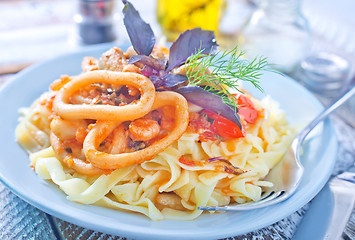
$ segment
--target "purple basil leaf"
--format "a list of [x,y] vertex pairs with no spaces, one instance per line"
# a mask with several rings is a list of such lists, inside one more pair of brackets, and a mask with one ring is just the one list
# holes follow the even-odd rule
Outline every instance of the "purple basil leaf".
[[223,102],[222,98],[197,86],[189,86],[185,87],[181,87],[176,90],[175,91],[181,94],[190,102],[201,107],[217,114],[231,121],[237,125],[241,130],[242,128],[240,119],[235,110],[230,106]]
[[140,73],[145,76],[150,78],[152,76],[156,76],[160,77],[160,71],[158,71],[155,69],[149,66],[144,66],[141,70],[140,68]]
[[128,61],[129,64],[133,64],[138,62],[151,67],[159,71],[164,70],[165,66],[165,64],[162,60],[154,58],[149,56],[141,55],[133,55]]
[[183,64],[191,55],[195,54],[199,50],[204,51],[201,53],[208,54],[214,54],[217,50],[218,46],[216,42],[214,32],[210,31],[203,30],[200,28],[194,28],[196,29],[187,30],[181,34],[179,36],[175,42],[171,45],[168,64],[166,71],[166,73],[177,67]]
[[183,75],[179,74],[173,75],[175,74],[169,74],[162,76],[162,77],[158,75],[153,75],[149,76],[149,78],[153,83],[156,89],[161,88],[171,88],[183,83],[187,81],[187,77]]
[[156,41],[155,36],[149,24],[143,21],[138,12],[130,2],[126,1],[121,1],[124,3],[123,14],[124,16],[123,21],[132,44],[134,49],[138,54],[143,55],[149,56],[152,51]]
[[162,60],[154,58],[150,56],[140,55],[133,55],[128,61],[128,63],[132,64],[139,63],[143,64],[145,66],[141,69],[141,73],[146,76],[148,77],[152,75],[160,75],[160,71],[161,72],[164,70],[165,66],[164,62]]
[[152,82],[156,88],[158,88],[162,85],[164,80],[159,76],[157,75],[153,75],[149,76],[149,78]]
[[164,76],[163,77],[164,81],[165,80],[162,84],[161,87],[174,87],[187,81],[188,81],[188,79],[185,75],[179,74],[171,74],[171,73]]

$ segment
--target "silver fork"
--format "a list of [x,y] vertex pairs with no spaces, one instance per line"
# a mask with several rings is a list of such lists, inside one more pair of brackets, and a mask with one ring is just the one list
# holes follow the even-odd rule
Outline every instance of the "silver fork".
[[303,129],[302,129],[292,142],[290,147],[281,161],[270,171],[265,180],[271,182],[275,185],[262,194],[262,196],[260,200],[256,202],[250,202],[242,204],[234,204],[222,206],[199,206],[198,210],[217,211],[241,211],[255,209],[269,206],[285,200],[293,194],[299,185],[304,171],[303,167],[300,161],[300,152],[303,142],[308,134],[322,121],[331,113],[349,99],[355,92],[355,86],[352,86],[349,90],[342,95],[324,110]]

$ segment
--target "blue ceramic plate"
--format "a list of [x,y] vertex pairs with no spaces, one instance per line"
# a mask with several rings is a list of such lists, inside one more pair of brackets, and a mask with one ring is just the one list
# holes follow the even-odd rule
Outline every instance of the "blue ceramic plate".
[[[95,48],[85,49],[78,52],[58,57],[27,69],[18,74],[15,78],[0,90],[0,108],[2,112],[0,120],[0,178],[14,193],[34,206],[50,214],[69,222],[91,229],[124,237],[130,237],[138,239],[214,239],[239,235],[262,228],[283,219],[303,206],[313,198],[322,188],[326,182],[334,166],[337,143],[335,133],[330,121],[326,121],[316,129],[308,139],[307,144],[304,150],[303,161],[305,168],[304,177],[298,189],[290,199],[274,206],[246,212],[232,212],[220,214],[204,214],[194,221],[165,221],[153,222],[143,215],[74,203],[67,200],[65,195],[55,185],[41,179],[35,174],[29,166],[29,159],[15,141],[14,132],[17,123],[19,107],[30,106],[32,101],[39,97],[41,93],[47,90],[51,82],[63,74],[75,75],[81,72],[81,61],[84,56],[91,56],[98,57],[110,47],[106,45]],[[263,76],[261,81],[264,92],[280,103],[281,108],[286,112],[289,122],[293,125],[303,125],[310,121],[323,107],[314,96],[292,79],[276,74],[268,73]],[[259,97],[263,97],[263,94],[254,92]]]

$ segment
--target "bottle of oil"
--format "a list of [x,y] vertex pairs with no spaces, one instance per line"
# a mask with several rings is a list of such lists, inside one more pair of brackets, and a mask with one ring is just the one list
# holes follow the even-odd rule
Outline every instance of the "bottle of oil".
[[217,33],[219,21],[221,17],[224,0],[157,0],[157,17],[163,33],[166,37],[168,42],[174,41],[178,36],[181,33],[188,29],[199,27],[205,30],[209,30],[213,31]]

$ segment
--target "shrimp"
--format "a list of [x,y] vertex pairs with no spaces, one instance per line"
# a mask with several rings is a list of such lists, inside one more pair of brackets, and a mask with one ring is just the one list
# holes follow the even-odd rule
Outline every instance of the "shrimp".
[[158,136],[160,132],[160,126],[157,121],[154,120],[141,118],[134,121],[130,123],[129,128],[129,135],[133,141],[147,141],[152,139]]
[[118,154],[126,151],[127,145],[128,131],[126,131],[124,126],[125,125],[121,124],[113,131],[113,136],[112,143],[110,147],[108,152],[112,154]]
[[85,158],[82,153],[82,143],[83,143],[87,133],[88,123],[84,120],[65,120],[58,117],[53,119],[50,125],[51,129],[50,140],[54,151],[59,159],[69,167],[73,169],[79,173],[90,176],[101,174],[107,174],[111,172],[111,170],[103,170],[94,166],[89,162],[84,161],[80,158]]
[[[139,164],[143,162],[151,159],[159,153],[163,151],[181,137],[187,128],[189,116],[188,113],[188,104],[185,98],[181,95],[175,92],[166,91],[157,93],[156,94],[151,111],[167,105],[175,107],[175,125],[173,130],[165,137],[154,142],[154,143],[147,147],[138,151],[127,153],[112,154],[99,151],[98,148],[101,142],[122,122],[116,121],[100,121],[90,130],[83,144],[83,149],[86,157],[93,165],[103,169],[115,169],[130,166],[135,164]],[[144,119],[145,122],[148,119]]]
[[53,119],[50,125],[50,128],[53,133],[58,137],[63,140],[75,139],[83,129],[86,129],[88,125],[85,120],[65,120],[58,117]]
[[108,174],[113,171],[108,169],[107,170],[98,168],[90,163],[81,159],[74,154],[75,150],[73,145],[68,149],[64,146],[63,141],[59,138],[52,132],[51,131],[50,138],[52,147],[58,158],[60,160],[64,163],[70,168],[81,174],[91,176],[104,174]]

